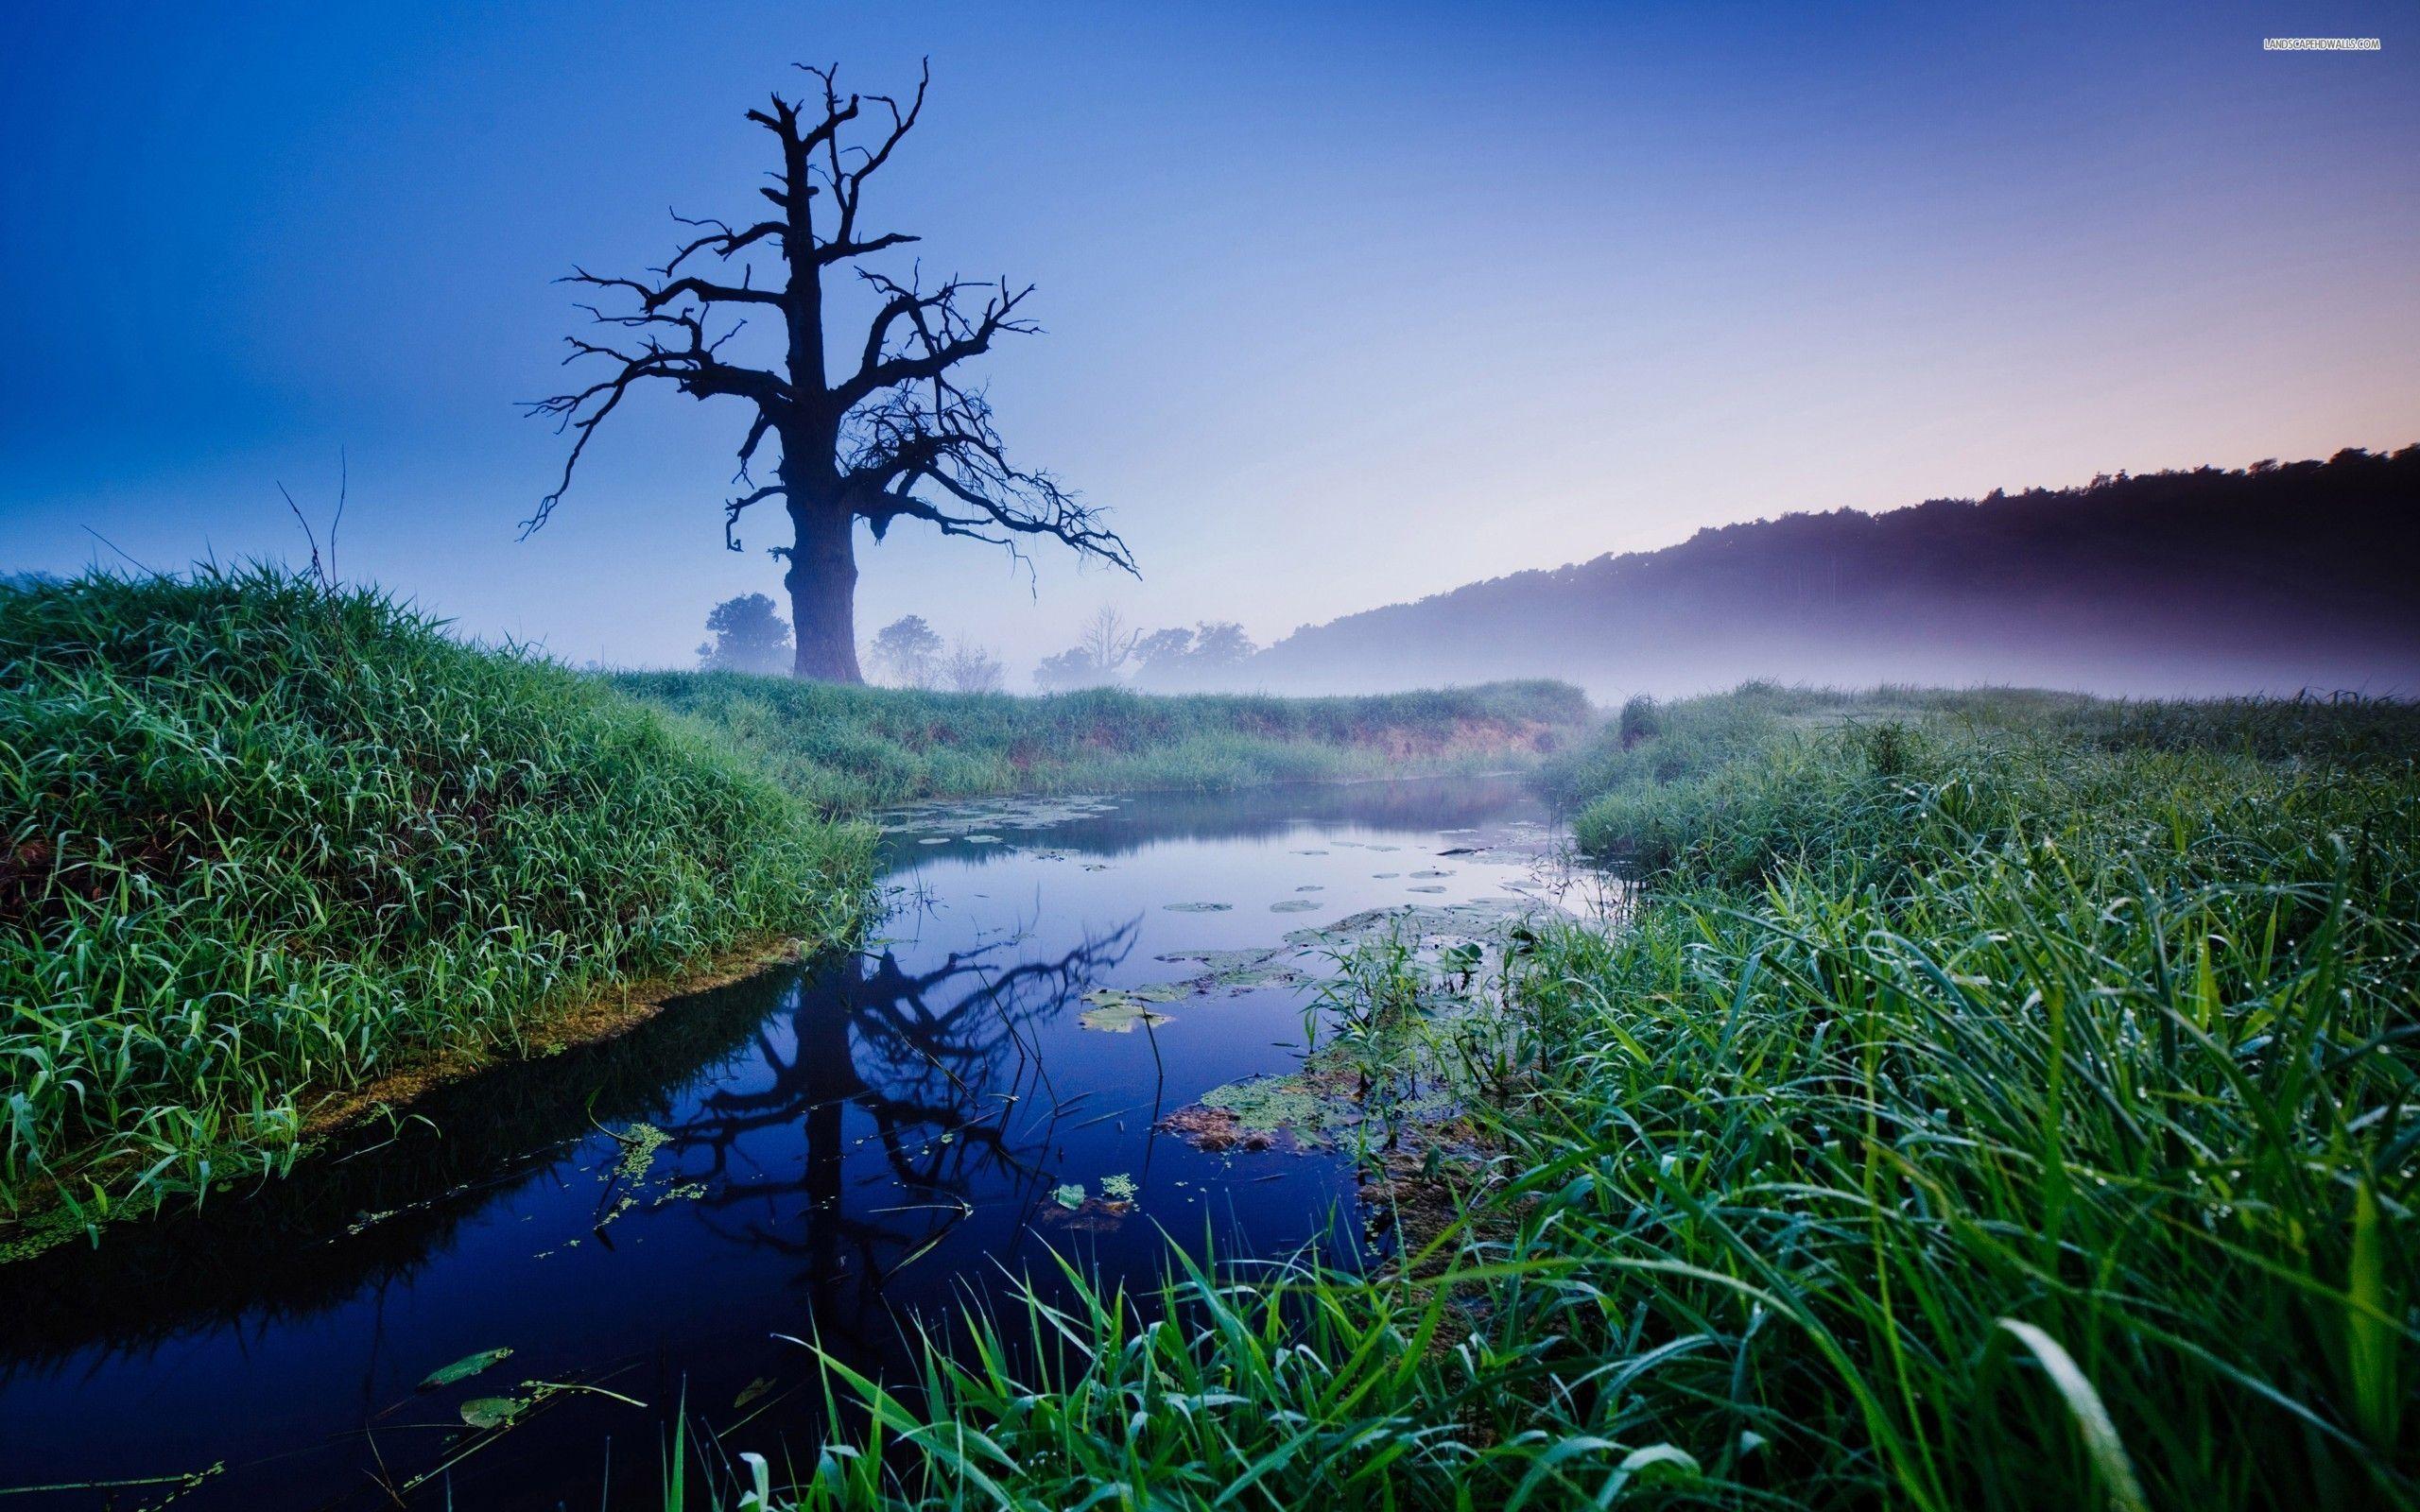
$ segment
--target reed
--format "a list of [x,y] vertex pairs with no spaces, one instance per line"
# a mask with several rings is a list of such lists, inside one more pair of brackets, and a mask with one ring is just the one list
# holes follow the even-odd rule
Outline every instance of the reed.
[[2420,747],[2409,705],[2297,700],[2147,706],[1987,694],[1848,696],[1754,688],[1656,712],[1658,727],[1588,756],[1600,779],[1580,833],[1643,878],[1646,899],[1623,929],[1549,928],[1490,969],[1504,988],[1466,1011],[1502,1015],[1532,1051],[1468,1110],[1479,1132],[1455,1220],[1421,1236],[1427,1251],[1374,1277],[1298,1260],[1221,1267],[1178,1255],[1158,1296],[1105,1295],[1072,1273],[964,1326],[972,1346],[928,1349],[922,1380],[876,1383],[825,1362],[836,1419],[864,1425],[768,1484],[767,1504],[810,1507],[1556,1507],[1614,1503],[1922,1508],[2420,1506],[2420,1226],[2413,1210],[2420,1167]]

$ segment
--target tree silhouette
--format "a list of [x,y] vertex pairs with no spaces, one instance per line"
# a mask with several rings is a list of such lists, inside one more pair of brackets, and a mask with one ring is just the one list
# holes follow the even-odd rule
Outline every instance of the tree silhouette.
[[[854,629],[856,523],[865,521],[877,541],[902,517],[1005,548],[1022,561],[1021,540],[1040,536],[1133,572],[1125,543],[1049,473],[1012,465],[981,388],[967,386],[957,370],[1001,337],[1038,330],[1021,310],[1032,288],[951,278],[928,289],[913,272],[905,283],[860,266],[850,268],[880,302],[860,340],[843,343],[838,373],[825,327],[826,277],[862,258],[920,240],[905,232],[870,231],[860,220],[864,188],[920,119],[930,72],[925,69],[912,99],[838,94],[836,70],[800,66],[821,84],[820,106],[776,94],[746,117],[776,138],[781,163],[760,193],[775,208],[772,216],[736,228],[719,219],[674,217],[695,232],[649,280],[598,276],[579,267],[566,280],[615,298],[614,311],[582,305],[610,336],[569,337],[570,362],[596,358],[614,365],[610,376],[527,406],[574,437],[560,480],[525,525],[524,535],[542,526],[566,492],[589,440],[634,387],[660,379],[695,399],[738,398],[754,411],[738,451],[737,493],[724,502],[726,544],[740,550],[737,524],[752,507],[779,498],[792,528],[785,585],[790,594],[798,677],[860,682]],[[778,319],[783,359],[767,368],[740,365],[722,354],[740,326],[708,330],[735,306]],[[769,436],[779,448],[774,482],[757,486],[750,469]],[[861,117],[875,127],[868,142],[842,142]],[[754,282],[761,259],[781,274],[779,284]],[[736,281],[700,270],[737,268]]]
[[1236,622],[1200,622],[1192,628],[1173,627],[1159,629],[1143,636],[1134,646],[1134,658],[1140,666],[1138,680],[1163,687],[1201,685],[1244,666],[1257,649]]
[[711,610],[704,625],[714,639],[700,645],[698,652],[701,670],[727,670],[773,675],[781,674],[794,660],[789,626],[777,614],[773,601],[763,593],[751,593],[725,600]]
[[939,680],[952,691],[963,693],[994,693],[1002,690],[1005,679],[1005,669],[1001,662],[983,647],[961,636],[939,665]]
[[944,646],[942,639],[920,615],[909,614],[895,621],[877,633],[869,646],[869,661],[900,685],[921,688],[928,686],[933,679],[935,664]]

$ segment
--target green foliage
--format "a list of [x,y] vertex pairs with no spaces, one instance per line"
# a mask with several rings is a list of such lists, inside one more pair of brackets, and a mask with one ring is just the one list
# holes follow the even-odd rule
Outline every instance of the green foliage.
[[523,655],[465,646],[430,620],[369,591],[331,591],[277,571],[201,569],[187,577],[23,583],[0,592],[0,804],[9,833],[0,867],[0,1194],[12,1212],[52,1198],[89,1223],[292,1160],[318,1098],[439,1056],[524,1050],[558,1009],[619,979],[667,973],[749,942],[787,935],[829,938],[855,925],[871,855],[866,834],[819,821],[745,763],[598,682]]
[[623,692],[700,722],[721,740],[758,759],[784,784],[829,813],[854,813],[925,798],[1151,788],[1213,789],[1392,773],[1499,767],[1571,741],[1590,713],[1583,695],[1563,683],[1536,681],[1365,697],[1298,698],[1210,695],[1162,696],[1099,688],[1039,697],[853,687],[723,674],[631,673],[611,679]]
[[974,1324],[972,1349],[932,1349],[914,1390],[889,1389],[824,1361],[828,1387],[868,1429],[828,1452],[790,1497],[801,1507],[1096,1505],[1441,1508],[1595,1505],[1628,1497],[1738,1507],[2420,1507],[2420,743],[2410,706],[2349,701],[2120,706],[2027,695],[1815,695],[1754,688],[1667,709],[1663,733],[1573,765],[1616,775],[1582,823],[1593,843],[1643,867],[1646,895],[1623,928],[1544,930],[1509,959],[1498,1005],[1536,1052],[1497,1099],[1474,1106],[1487,1177],[1419,1254],[1374,1279],[1302,1262],[1216,1270],[1184,1260],[1157,1297],[1103,1294],[1079,1276]]
[[720,602],[709,614],[704,626],[713,639],[697,648],[701,669],[777,675],[787,671],[795,655],[788,623],[780,616],[772,600],[763,593],[749,593]]

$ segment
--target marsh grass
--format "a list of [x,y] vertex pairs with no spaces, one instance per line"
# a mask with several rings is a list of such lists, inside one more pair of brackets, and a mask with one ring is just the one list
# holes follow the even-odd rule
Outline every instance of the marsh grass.
[[1486,1160],[1421,1253],[1374,1277],[1298,1261],[1219,1267],[1177,1256],[1158,1296],[1104,1294],[1073,1273],[999,1311],[970,1314],[971,1347],[929,1349],[921,1380],[882,1384],[823,1362],[836,1421],[857,1421],[775,1502],[809,1506],[1556,1507],[1614,1503],[1926,1508],[2420,1506],[2414,1196],[2420,1113],[2420,776],[2407,705],[2308,702],[2114,706],[2047,696],[1892,693],[1863,699],[1753,687],[1729,699],[1656,710],[1656,727],[1564,765],[1589,804],[1580,833],[1645,878],[1646,900],[1623,930],[1548,929],[1506,963],[1500,1004],[1529,1061],[1477,1107]]
[[51,1201],[80,1224],[208,1192],[293,1159],[319,1098],[441,1054],[527,1050],[556,1010],[619,981],[675,971],[750,942],[788,936],[828,940],[854,926],[868,871],[870,837],[817,818],[738,759],[598,683],[527,656],[463,645],[432,621],[372,592],[335,590],[274,570],[204,568],[179,578],[95,576],[0,590],[0,800],[9,844],[1,858],[0,1195],[13,1214]]
[[740,674],[656,672],[614,675],[613,684],[632,696],[696,720],[827,813],[852,813],[929,798],[1149,789],[1219,790],[1288,782],[1505,768],[1577,744],[1592,715],[1584,696],[1565,683],[1535,681],[1361,697],[1300,698],[1217,695],[1156,696],[1102,688],[1040,697],[834,686]]

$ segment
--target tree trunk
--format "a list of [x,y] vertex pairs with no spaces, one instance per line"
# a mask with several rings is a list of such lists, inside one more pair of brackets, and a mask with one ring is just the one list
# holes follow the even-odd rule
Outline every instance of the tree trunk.
[[796,650],[794,674],[798,679],[852,684],[863,683],[855,643],[854,600],[857,573],[854,558],[854,515],[837,504],[793,498],[789,511],[796,531],[785,584],[790,595]]

